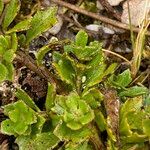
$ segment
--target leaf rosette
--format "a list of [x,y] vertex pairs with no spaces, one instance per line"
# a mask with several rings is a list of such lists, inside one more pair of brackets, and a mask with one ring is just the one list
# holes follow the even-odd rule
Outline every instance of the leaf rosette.
[[9,118],[2,122],[1,127],[1,132],[5,134],[12,135],[26,135],[30,134],[31,130],[31,125],[37,122],[37,116],[35,111],[34,111],[23,102],[24,101],[19,100],[13,104],[6,105],[4,108],[4,114],[8,116]]
[[66,97],[59,97],[61,96],[56,97],[56,103],[52,110],[61,115],[62,115],[63,119],[63,120],[66,124],[66,126],[73,130],[77,130],[82,128],[85,125],[91,122],[94,118],[94,112],[86,102],[82,99],[75,93],[71,93]]

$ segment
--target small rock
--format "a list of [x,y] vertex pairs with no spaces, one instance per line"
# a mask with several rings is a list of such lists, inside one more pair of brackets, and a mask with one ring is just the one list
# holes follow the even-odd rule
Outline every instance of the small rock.
[[101,27],[100,25],[92,24],[88,25],[87,24],[86,29],[88,29],[89,30],[98,32]]
[[120,4],[120,2],[125,1],[123,0],[107,0],[111,6],[116,6]]

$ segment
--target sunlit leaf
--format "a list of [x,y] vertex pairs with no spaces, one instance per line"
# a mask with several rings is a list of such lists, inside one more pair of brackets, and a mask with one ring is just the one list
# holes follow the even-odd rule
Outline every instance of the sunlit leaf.
[[42,48],[38,50],[38,52],[36,56],[38,65],[42,65],[43,57],[44,59],[45,54],[51,50],[49,46],[46,46],[42,47]]
[[1,63],[0,64],[0,82],[4,81],[6,79],[8,72],[7,68]]
[[16,93],[16,97],[21,100],[25,102],[28,106],[37,111],[41,111],[39,109],[34,102],[29,96],[26,92],[21,89],[18,88]]
[[49,83],[48,84],[48,89],[46,99],[45,106],[47,111],[50,111],[51,109],[54,105],[54,101],[56,93],[55,94],[55,89],[54,85],[53,85]]
[[3,29],[6,30],[8,26],[9,26],[16,16],[20,8],[20,0],[12,0],[7,4],[6,9],[6,11],[4,19],[2,25]]
[[8,47],[9,49],[9,43],[7,39],[2,35],[0,35],[0,46],[1,46],[6,50]]
[[128,88],[125,90],[119,93],[119,96],[122,97],[124,96],[129,97],[133,97],[145,94],[149,91],[148,90],[146,87],[132,86],[134,87]]
[[24,20],[15,25],[15,26],[7,31],[6,30],[6,34],[9,34],[13,32],[18,32],[26,30],[30,28],[31,20],[32,19],[26,19],[28,20]]
[[89,129],[86,127],[82,128],[78,130],[72,130],[65,125],[65,123],[61,124],[59,124],[54,131],[54,134],[61,140],[70,140],[74,142],[81,142],[86,140],[84,139],[88,139],[91,134],[92,134],[90,130],[91,129]]
[[56,16],[57,8],[55,7],[52,7],[48,8],[49,9],[43,11],[39,11],[34,15],[32,20],[31,22],[31,26],[29,30],[27,32],[27,40],[26,42],[28,45],[30,41],[31,43],[31,40],[38,36],[43,32],[44,32],[48,29],[52,27],[56,22],[57,21]]
[[10,49],[6,51],[3,56],[3,59],[9,63],[11,63],[15,57],[15,53],[13,49]]
[[147,119],[143,120],[143,129],[145,134],[150,137],[150,119]]
[[88,39],[88,35],[85,31],[81,30],[77,33],[75,41],[75,44],[78,46],[82,46],[82,47],[86,46]]
[[124,87],[128,86],[131,81],[132,81],[131,74],[130,70],[128,69],[126,70],[122,73],[117,76],[116,77],[115,81],[114,81],[116,85],[121,86],[119,87]]
[[66,82],[67,83],[72,85],[73,87],[74,85],[75,75],[75,71],[72,66],[70,61],[65,58],[64,57],[60,55],[59,57],[61,57],[60,60],[59,59],[57,63],[54,62],[53,65],[55,68],[58,74],[58,75],[61,79],[61,80]]
[[13,122],[9,119],[7,119],[1,122],[1,132],[4,134],[11,135],[15,135],[16,133],[14,131],[14,126]]

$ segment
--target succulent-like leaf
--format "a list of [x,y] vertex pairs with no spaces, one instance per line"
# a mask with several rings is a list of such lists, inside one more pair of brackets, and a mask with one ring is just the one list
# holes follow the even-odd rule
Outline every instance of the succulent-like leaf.
[[102,133],[105,129],[106,131],[106,125],[107,127],[106,122],[106,121],[104,117],[104,116],[101,111],[96,111],[95,114],[95,120],[98,126],[98,127]]
[[140,135],[136,133],[135,133],[130,136],[125,136],[121,137],[122,142],[129,143],[140,143],[144,142],[148,140],[148,137],[145,135]]
[[47,111],[50,111],[51,109],[54,105],[54,101],[56,93],[55,94],[55,89],[54,85],[53,85],[49,83],[48,84],[48,89],[46,99],[45,106]]
[[133,97],[141,95],[148,93],[148,89],[145,87],[134,86],[130,88],[128,88],[125,90],[119,93],[120,98],[121,97],[125,97],[123,96],[128,97]]
[[7,69],[8,74],[7,75],[6,80],[13,81],[14,77],[15,70],[13,64],[5,61],[3,63]]
[[149,136],[150,138],[150,119],[144,119],[143,122],[143,128],[145,135]]
[[14,32],[18,32],[26,30],[30,28],[31,20],[33,19],[29,18],[31,19],[27,19],[22,21],[17,24],[12,28],[7,31],[6,30],[6,34],[9,34]]
[[10,49],[8,50],[4,53],[3,58],[6,62],[11,63],[15,57],[15,53],[13,49]]
[[123,136],[127,136],[132,135],[132,132],[128,123],[127,117],[126,116],[122,116],[124,117],[120,119],[122,119],[120,123],[120,128],[119,126],[120,134]]
[[1,62],[0,64],[0,82],[4,81],[6,78],[8,74],[8,70],[7,70],[6,66],[4,66]]
[[6,30],[8,26],[9,26],[16,16],[17,14],[20,9],[20,0],[12,0],[7,4],[6,8],[6,12],[2,25],[3,29]]
[[88,35],[84,30],[80,30],[77,34],[76,36],[75,43],[77,46],[81,46],[82,47],[86,46],[86,45],[88,41]]
[[60,140],[68,140],[66,141],[70,140],[74,142],[80,142],[84,141],[89,138],[92,133],[87,127],[84,127],[78,130],[72,130],[65,125],[65,123],[61,123],[63,124],[60,124],[55,128],[54,133]]
[[58,62],[54,62],[53,65],[58,73],[58,75],[61,79],[61,80],[66,82],[68,84],[72,84],[70,85],[74,86],[75,75],[75,71],[73,67],[72,66],[71,62],[68,60],[63,56],[59,55],[60,59],[59,58]]
[[13,122],[9,119],[7,119],[1,122],[1,132],[4,134],[11,135],[15,135],[16,134],[14,130],[14,126]]
[[28,94],[21,89],[18,88],[16,93],[16,97],[21,100],[25,102],[28,106],[37,111],[41,111],[40,110],[36,105],[32,99],[30,98]]
[[41,133],[41,132],[43,128],[43,126],[46,120],[43,116],[39,114],[40,115],[36,115],[37,119],[37,122],[31,125],[31,128],[32,132],[31,133],[33,136],[37,134]]
[[87,90],[89,91],[83,92],[83,96],[82,97],[86,102],[87,103],[89,104],[92,109],[94,109],[98,108],[101,104],[100,103],[103,99],[103,95],[102,94],[99,90],[95,88],[90,88],[92,89]]
[[40,11],[36,13],[33,17],[32,21],[31,22],[31,26],[29,30],[27,32],[27,40],[26,42],[28,46],[29,42],[31,42],[31,40],[32,40],[36,37],[40,35],[41,33],[46,31],[46,30],[50,28],[55,24],[57,20],[56,19],[56,14],[57,8],[55,7],[51,7],[44,11]]
[[15,50],[14,51],[15,53],[18,47],[18,39],[16,33],[12,33],[11,36],[11,49]]
[[114,81],[117,86],[124,87],[128,86],[131,81],[132,81],[131,74],[130,70],[128,69],[126,70],[122,73],[117,76],[115,80],[116,81]]
[[8,115],[10,119],[6,121],[2,122],[1,129],[3,130],[0,130],[4,133],[11,135],[17,135],[17,134],[19,135],[26,134],[26,130],[29,134],[31,132],[28,132],[28,129],[30,125],[37,122],[37,120],[36,113],[30,108],[22,101],[18,101],[16,102],[15,103],[4,106],[5,114],[7,114]]
[[51,50],[49,46],[47,45],[38,50],[38,52],[36,56],[37,60],[37,64],[40,65],[42,65],[43,57],[44,59],[45,54]]
[[105,69],[106,69],[106,65],[104,64],[102,64],[102,65],[95,68],[93,68],[89,69],[86,73],[86,80],[85,85],[88,87],[90,87],[101,82],[104,76],[103,77],[104,73]]
[[1,46],[6,50],[8,47],[9,49],[9,43],[7,39],[2,35],[0,35],[0,46]]
[[86,142],[80,143],[72,143],[70,142],[65,146],[65,150],[92,150],[93,149],[91,145],[89,145],[87,141]]
[[57,145],[59,141],[59,140],[53,133],[47,132],[48,133],[43,133],[37,134],[35,138],[32,138],[28,136],[19,136],[16,140],[16,142],[19,146],[19,150],[23,150],[27,149],[34,150],[46,150],[51,149]]

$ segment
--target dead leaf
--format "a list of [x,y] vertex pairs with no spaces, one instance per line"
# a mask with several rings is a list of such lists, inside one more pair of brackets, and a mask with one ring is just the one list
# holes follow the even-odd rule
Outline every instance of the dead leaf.
[[[139,26],[141,24],[145,17],[145,13],[144,13],[145,11],[150,12],[150,0],[131,0],[129,1],[129,5],[131,20],[131,24],[135,26]],[[128,24],[129,24],[129,20],[128,7],[127,0],[123,5],[123,12],[121,18],[122,22]],[[150,15],[149,16],[150,18]]]

